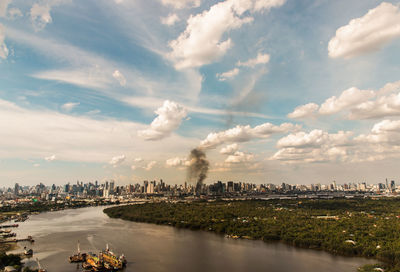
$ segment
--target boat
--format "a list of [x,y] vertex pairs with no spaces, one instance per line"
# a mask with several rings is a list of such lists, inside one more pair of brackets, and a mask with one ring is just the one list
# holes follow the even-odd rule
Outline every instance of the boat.
[[93,271],[102,271],[104,268],[103,262],[100,257],[95,254],[89,253],[88,253],[86,257],[86,258],[85,262],[82,263],[82,267],[85,269],[86,269]]
[[14,220],[15,223],[20,222],[24,222],[29,218],[26,216],[22,216],[17,218]]
[[20,225],[16,224],[11,224],[13,225],[1,225],[0,228],[16,228]]
[[86,260],[82,263],[82,267],[87,270],[92,271],[98,272],[103,271],[107,272],[114,271],[119,271],[126,267],[127,262],[124,255],[118,256],[111,251],[110,250],[107,243],[106,250],[100,251],[99,255],[88,253],[86,256]]
[[78,240],[77,250],[77,254],[75,254],[69,257],[69,262],[73,263],[80,262],[85,262],[86,260],[86,258],[87,254],[85,253],[81,253],[80,248],[80,244]]
[[108,245],[107,243],[106,249],[100,253],[100,257],[102,258],[105,265],[108,269],[119,270],[124,269],[122,268],[126,267],[127,262],[125,257],[123,254],[120,256],[118,256],[111,251],[110,250]]
[[4,234],[0,234],[1,237],[4,238],[16,237],[16,233],[2,233]]
[[27,256],[32,256],[33,254],[33,250],[31,249],[27,249],[27,247],[24,247],[24,255]]

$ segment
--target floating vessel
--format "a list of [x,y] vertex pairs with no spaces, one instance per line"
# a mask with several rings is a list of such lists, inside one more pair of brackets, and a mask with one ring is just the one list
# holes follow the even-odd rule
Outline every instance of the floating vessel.
[[86,261],[82,263],[82,267],[85,269],[88,269],[92,271],[104,271],[104,268],[103,261],[95,254],[88,253],[86,257]]
[[120,270],[124,268],[125,267],[127,262],[125,257],[123,254],[120,256],[118,256],[111,251],[110,252],[109,247],[107,243],[106,249],[100,253],[100,256],[103,260],[106,267],[116,270]]
[[32,236],[28,236],[27,238],[23,239],[11,239],[5,240],[0,241],[0,244],[9,243],[14,243],[26,241],[33,243],[34,243],[34,238],[33,240]]
[[118,256],[109,250],[108,243],[106,249],[102,251],[98,255],[90,253],[86,254],[86,260],[82,263],[82,267],[90,271],[100,271],[104,272],[115,271],[119,271],[126,267],[127,262],[124,255]]
[[86,260],[87,254],[85,253],[81,253],[80,248],[80,244],[78,240],[77,250],[77,254],[75,254],[69,257],[69,262],[73,263],[80,262],[85,262]]
[[26,216],[22,216],[20,217],[19,217],[15,219],[14,218],[14,222],[23,222],[27,220],[29,218]]
[[24,255],[27,256],[32,256],[33,254],[33,250],[31,249],[27,249],[27,247],[24,247]]
[[13,224],[11,225],[4,225],[0,226],[0,228],[15,228],[19,226],[18,224]]
[[5,238],[16,237],[16,233],[2,233],[4,234],[0,234],[0,237]]

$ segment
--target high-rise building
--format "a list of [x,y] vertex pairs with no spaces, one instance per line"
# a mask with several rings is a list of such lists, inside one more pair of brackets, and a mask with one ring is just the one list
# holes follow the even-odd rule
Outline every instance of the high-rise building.
[[109,188],[105,188],[103,191],[103,197],[105,198],[109,198],[110,194]]
[[20,194],[19,193],[20,187],[18,183],[15,183],[14,192],[14,193],[16,196]]
[[146,193],[148,194],[152,194],[154,193],[154,189],[155,185],[154,187],[155,182],[152,181],[148,184]]
[[115,187],[115,182],[116,181],[112,180],[111,179],[110,184],[109,190],[111,194],[114,193]]
[[70,190],[70,184],[68,183],[64,185],[64,192],[68,193]]
[[227,192],[233,192],[234,190],[234,182],[232,181],[228,181],[227,186]]
[[390,184],[391,193],[392,192],[395,190],[395,182],[393,179]]

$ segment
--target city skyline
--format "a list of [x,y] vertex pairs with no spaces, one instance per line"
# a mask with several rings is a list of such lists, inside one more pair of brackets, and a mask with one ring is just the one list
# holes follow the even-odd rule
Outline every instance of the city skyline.
[[210,164],[206,184],[218,180],[238,180],[258,184],[272,181],[293,184],[314,184],[323,181],[378,183],[386,178],[398,180],[397,166],[400,158],[400,83],[399,71],[400,1],[356,0],[352,1],[236,0],[215,1],[201,0],[164,0],[146,1],[110,0],[91,1],[59,0],[5,0],[0,3],[0,176],[2,186],[12,186],[16,183],[32,185],[40,182],[62,184],[67,180],[113,180],[121,184],[164,178],[178,184],[186,179],[186,167],[191,164],[189,153],[195,147],[204,151]]
[[182,183],[175,183],[166,181],[162,179],[157,180],[153,179],[132,182],[128,184],[118,184],[113,179],[102,182],[96,181],[80,181],[64,183],[60,185],[39,183],[34,185],[27,185],[16,183],[10,187],[4,186],[0,188],[0,193],[13,192],[15,196],[19,195],[19,191],[25,191],[25,193],[39,188],[43,190],[47,190],[68,193],[82,193],[84,189],[102,189],[95,196],[102,196],[107,198],[119,189],[132,193],[152,194],[175,190],[183,190],[187,193],[194,193],[199,189],[206,192],[211,188],[220,188],[224,192],[249,192],[254,190],[259,193],[278,191],[367,191],[381,193],[396,193],[400,191],[400,185],[396,185],[396,180],[385,178],[387,179],[369,183],[362,181],[351,181],[339,183],[334,180],[329,182],[322,182],[307,184],[303,183],[291,184],[283,182],[281,183],[270,181],[258,184],[244,181],[232,180],[223,181],[221,180],[201,184],[200,187],[195,183],[186,181]]

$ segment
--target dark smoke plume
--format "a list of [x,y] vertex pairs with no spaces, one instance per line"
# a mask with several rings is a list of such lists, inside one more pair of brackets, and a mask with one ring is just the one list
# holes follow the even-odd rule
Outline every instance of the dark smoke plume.
[[196,183],[196,193],[199,193],[200,190],[203,183],[203,182],[207,176],[207,174],[209,167],[209,163],[207,159],[206,160],[206,155],[201,149],[197,148],[196,148],[192,150],[189,156],[189,161],[190,163],[187,169],[187,175],[190,182],[195,181]]

